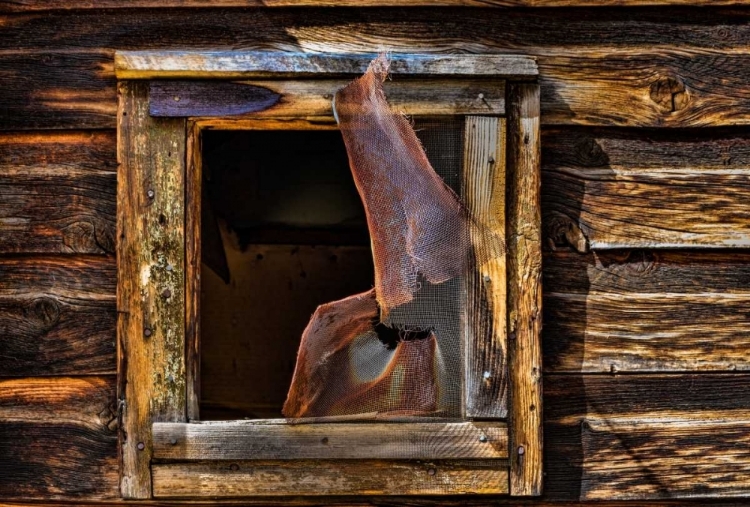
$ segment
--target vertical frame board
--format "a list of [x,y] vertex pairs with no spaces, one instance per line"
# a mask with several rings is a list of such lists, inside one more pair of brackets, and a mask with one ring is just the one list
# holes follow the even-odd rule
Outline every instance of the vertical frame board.
[[185,119],[151,118],[148,109],[148,83],[125,81],[118,83],[118,134],[117,279],[119,396],[122,401],[121,450],[121,495],[125,498],[151,498],[152,423],[156,421],[184,421],[186,396],[184,362],[185,316],[184,239],[185,123]]
[[185,182],[186,213],[185,218],[185,281],[186,287],[185,294],[186,386],[186,409],[188,421],[200,421],[199,407],[200,401],[200,301],[201,279],[201,258],[202,167],[202,142],[201,129],[195,121],[189,121],[187,128],[187,141],[186,158],[187,168]]
[[508,340],[510,387],[509,429],[510,433],[510,494],[522,496],[540,495],[542,490],[542,359],[540,339],[542,294],[541,289],[540,158],[540,85],[533,83],[509,83],[507,94],[508,142],[507,165],[507,227],[506,242],[508,250]]
[[[505,252],[476,268],[467,285],[467,322],[465,352],[465,416],[470,418],[503,419],[507,417],[507,376],[506,275],[506,261]],[[505,141],[505,119],[500,117],[478,116],[466,116],[462,192],[464,201],[474,216],[500,238],[505,239]]]

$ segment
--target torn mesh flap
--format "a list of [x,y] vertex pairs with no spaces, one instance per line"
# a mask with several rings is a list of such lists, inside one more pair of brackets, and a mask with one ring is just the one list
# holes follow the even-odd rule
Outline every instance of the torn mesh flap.
[[487,260],[503,248],[485,229],[474,222],[454,191],[435,173],[412,126],[404,116],[389,109],[382,86],[389,68],[384,55],[373,61],[366,73],[336,93],[335,110],[345,144],[354,180],[365,208],[375,267],[374,290],[319,307],[304,332],[292,383],[283,413],[290,418],[349,416],[377,417],[390,414],[459,416],[462,381],[461,350],[461,310],[465,292],[463,281],[471,264]]

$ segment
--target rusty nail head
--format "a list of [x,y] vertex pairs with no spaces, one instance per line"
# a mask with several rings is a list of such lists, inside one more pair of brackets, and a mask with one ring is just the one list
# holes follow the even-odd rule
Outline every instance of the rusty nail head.
[[494,157],[490,156],[488,160],[489,165],[490,164],[494,164],[495,162],[495,161]]
[[427,472],[428,474],[428,475],[432,476],[436,475],[436,469],[434,468],[429,468]]
[[525,450],[523,446],[519,446],[517,450],[518,455],[523,455],[525,454]]
[[137,445],[138,450],[142,450],[141,451],[145,449],[145,444],[143,442],[139,442]]
[[154,190],[150,189],[147,191],[147,195],[149,199],[153,199],[155,195],[155,194]]
[[152,335],[152,331],[150,328],[146,327],[144,329],[144,336],[149,337]]
[[492,280],[491,279],[489,275],[484,275],[484,281],[488,283]]
[[169,289],[165,289],[162,294],[163,298],[166,298],[164,299],[171,297],[171,292]]
[[487,438],[486,435],[482,434],[484,435],[480,435],[479,440],[481,442],[487,442]]

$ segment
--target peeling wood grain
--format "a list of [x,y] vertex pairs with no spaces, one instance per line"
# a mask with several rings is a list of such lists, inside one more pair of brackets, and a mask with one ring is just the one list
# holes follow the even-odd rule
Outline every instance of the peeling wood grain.
[[30,256],[0,259],[0,377],[72,374],[102,374],[115,372],[115,259],[96,256],[77,256],[55,257]]
[[158,498],[182,498],[203,495],[222,497],[297,495],[319,496],[324,495],[407,495],[500,494],[507,493],[508,483],[507,462],[494,460],[417,462],[409,461],[311,461],[239,462],[232,465],[215,463],[157,464],[153,466],[154,484],[154,496]]
[[158,460],[292,460],[315,459],[501,459],[508,456],[507,426],[503,423],[366,423],[298,424],[260,424],[250,421],[228,421],[209,423],[156,423],[153,430],[154,446],[154,458]]
[[[113,49],[172,49],[186,46],[194,49],[245,48],[311,52],[334,51],[362,52],[379,46],[402,52],[453,52],[526,54],[537,57],[542,78],[542,121],[546,124],[618,125],[625,126],[693,126],[749,124],[750,97],[743,82],[750,59],[744,50],[750,27],[750,13],[745,9],[676,7],[669,10],[641,8],[592,10],[582,17],[580,9],[541,9],[535,10],[417,9],[404,17],[398,9],[342,10],[333,13],[324,9],[238,10],[228,17],[219,10],[189,10],[176,14],[167,10],[119,10],[115,16],[103,11],[58,11],[51,15],[31,14],[5,22],[4,34],[7,45],[18,49],[0,57],[0,68],[25,76],[24,80],[6,80],[1,104],[9,113],[0,128],[69,127],[111,127],[115,123]],[[446,16],[462,22],[445,25]]]
[[749,495],[750,454],[742,443],[747,437],[750,426],[750,412],[746,393],[750,384],[750,376],[744,374],[706,375],[687,374],[681,375],[579,376],[549,374],[545,378],[545,435],[548,435],[545,459],[547,466],[546,494],[561,500],[688,498],[716,498],[745,497]]
[[59,500],[63,499],[114,500],[118,495],[116,408],[114,400],[115,377],[60,378],[0,380],[0,494],[6,502],[13,499],[34,500]]
[[117,294],[118,316],[118,353],[120,357],[120,397],[126,401],[121,438],[122,457],[121,492],[124,498],[149,498],[151,494],[150,460],[151,456],[151,425],[153,421],[184,421],[186,397],[184,355],[185,336],[184,223],[184,193],[186,140],[185,121],[180,119],[151,118],[148,113],[148,83],[120,82],[118,147],[118,277]]
[[509,426],[510,436],[510,493],[514,496],[536,496],[542,494],[542,358],[540,333],[542,320],[540,183],[541,179],[541,165],[539,85],[510,83],[508,87],[507,152],[506,231],[508,299],[508,356],[510,388]]

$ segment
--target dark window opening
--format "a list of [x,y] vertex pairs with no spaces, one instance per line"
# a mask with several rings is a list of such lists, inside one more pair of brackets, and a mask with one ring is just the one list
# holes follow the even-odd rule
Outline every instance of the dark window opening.
[[[200,411],[202,420],[282,418],[281,409],[291,382],[302,333],[316,306],[369,290],[373,285],[373,265],[364,211],[349,170],[348,159],[340,132],[312,129],[308,131],[203,131],[203,151],[201,317],[201,390]],[[435,169],[451,187],[458,190],[463,139],[463,122],[458,120],[418,120],[414,126]],[[425,330],[383,331],[384,341],[420,339]]]

